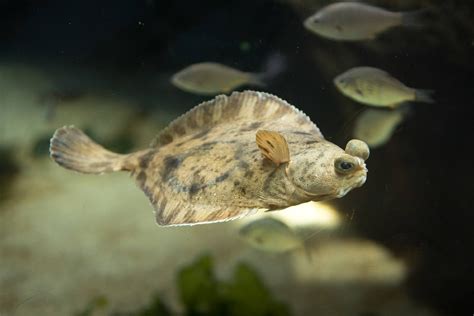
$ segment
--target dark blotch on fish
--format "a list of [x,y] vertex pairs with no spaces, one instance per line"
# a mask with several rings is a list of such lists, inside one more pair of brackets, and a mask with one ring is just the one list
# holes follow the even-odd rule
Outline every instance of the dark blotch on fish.
[[217,183],[221,182],[225,180],[229,177],[229,173],[225,172],[227,173],[225,173],[222,175],[216,178],[215,181]]
[[138,183],[141,185],[143,185],[145,182],[147,177],[145,172],[143,170],[141,171],[140,171],[136,178]]
[[150,162],[155,155],[156,153],[156,151],[149,151],[149,152],[140,157],[140,161],[139,164],[140,168],[145,169],[148,167]]
[[164,158],[164,169],[162,174],[162,178],[165,180],[169,179],[169,178],[176,168],[178,168],[181,163],[181,160],[174,156],[168,156]]
[[262,124],[262,122],[255,122],[246,127],[243,127],[239,130],[242,132],[250,131],[255,130],[257,130]]
[[193,183],[190,187],[189,190],[189,194],[191,195],[195,195],[198,191],[202,189],[203,187],[202,185],[197,183]]

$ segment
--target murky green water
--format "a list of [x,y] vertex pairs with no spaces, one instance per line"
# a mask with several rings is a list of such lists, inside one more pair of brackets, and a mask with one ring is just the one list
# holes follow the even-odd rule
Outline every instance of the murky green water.
[[[465,1],[372,1],[331,5],[332,1],[213,1],[195,2],[141,1],[65,2],[50,0],[39,3],[32,1],[5,1],[0,4],[2,44],[0,48],[0,315],[440,315],[471,315],[473,223],[470,143],[474,38],[473,6]],[[152,205],[126,172],[97,176],[62,169],[49,158],[49,140],[58,127],[74,125],[109,150],[125,154],[146,148],[159,131],[189,109],[220,94],[251,89],[275,95],[307,114],[329,141],[343,148],[351,138],[360,138],[372,148],[367,162],[367,182],[344,197],[222,223],[171,227],[156,225]],[[246,225],[267,216],[280,223],[243,230]],[[256,154],[257,163],[273,166],[269,159]],[[214,172],[210,162],[202,174]],[[202,68],[186,68],[206,61]],[[293,143],[288,144],[291,164]],[[342,178],[330,165],[328,170]],[[177,197],[166,196],[169,204]]]

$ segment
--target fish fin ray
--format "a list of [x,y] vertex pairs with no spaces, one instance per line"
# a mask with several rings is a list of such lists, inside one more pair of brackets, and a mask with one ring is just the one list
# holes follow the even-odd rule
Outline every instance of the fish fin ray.
[[188,226],[192,225],[213,223],[220,222],[224,222],[255,214],[261,209],[228,206],[196,204],[180,201],[178,199],[168,200],[164,195],[154,199],[151,196],[150,200],[154,208],[155,218],[158,225],[163,226]]
[[236,121],[255,122],[275,122],[281,120],[288,124],[293,125],[302,131],[312,133],[321,138],[324,138],[318,127],[312,122],[308,116],[285,101],[273,95],[266,93],[247,90],[242,92],[233,92],[230,96],[220,95],[209,101],[201,103],[176,119],[158,134],[151,144],[151,147],[159,147],[170,143],[182,137],[198,133],[206,129],[210,129],[216,126]]
[[290,161],[290,156],[287,142],[283,135],[277,132],[264,130],[258,130],[256,134],[256,141],[257,145],[264,156],[274,162],[277,166],[283,163],[286,163]]
[[65,168],[83,173],[98,174],[123,170],[130,170],[131,166],[127,159],[128,155],[117,154],[107,150],[92,140],[81,130],[73,126],[65,126],[56,130],[50,141],[50,147],[49,149],[51,158],[58,164]]

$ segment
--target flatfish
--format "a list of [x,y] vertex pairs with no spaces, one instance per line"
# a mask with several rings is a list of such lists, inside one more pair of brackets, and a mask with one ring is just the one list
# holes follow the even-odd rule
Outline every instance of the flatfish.
[[258,211],[277,210],[309,201],[316,201],[342,197],[352,189],[364,185],[367,172],[365,161],[369,155],[369,148],[363,141],[349,140],[345,150],[326,140],[316,125],[303,113],[278,97],[262,92],[246,91],[233,93],[229,96],[220,95],[195,107],[174,121],[166,128],[160,132],[149,148],[129,154],[117,154],[109,151],[96,143],[80,130],[72,126],[59,128],[51,139],[50,154],[54,161],[65,168],[84,173],[97,174],[119,171],[128,171],[148,197],[155,211],[157,223],[161,225],[187,225],[225,221],[249,215]]

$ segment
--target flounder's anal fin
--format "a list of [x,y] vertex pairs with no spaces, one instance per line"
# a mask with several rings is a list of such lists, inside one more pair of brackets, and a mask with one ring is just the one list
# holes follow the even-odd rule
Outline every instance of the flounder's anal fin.
[[257,213],[260,209],[250,208],[243,208],[231,206],[220,206],[193,204],[188,201],[186,202],[179,201],[175,199],[168,199],[164,196],[160,196],[153,204],[155,211],[156,223],[163,226],[178,226],[202,224],[222,222],[238,219],[239,218]]
[[277,166],[283,163],[286,163],[290,161],[290,157],[288,145],[286,140],[283,135],[277,132],[264,130],[259,130],[256,134],[256,141],[257,145],[264,156],[274,162]]
[[[189,200],[184,200],[173,192],[168,191],[165,186],[160,186],[154,179],[154,174],[148,175],[145,170],[136,169],[132,172],[132,176],[138,185],[148,198],[154,209],[157,224],[164,226],[177,226],[201,224],[229,221],[254,214],[262,209],[233,206],[218,205],[197,203]],[[146,158],[147,153],[145,153],[143,158]],[[150,150],[149,155],[154,153]]]

